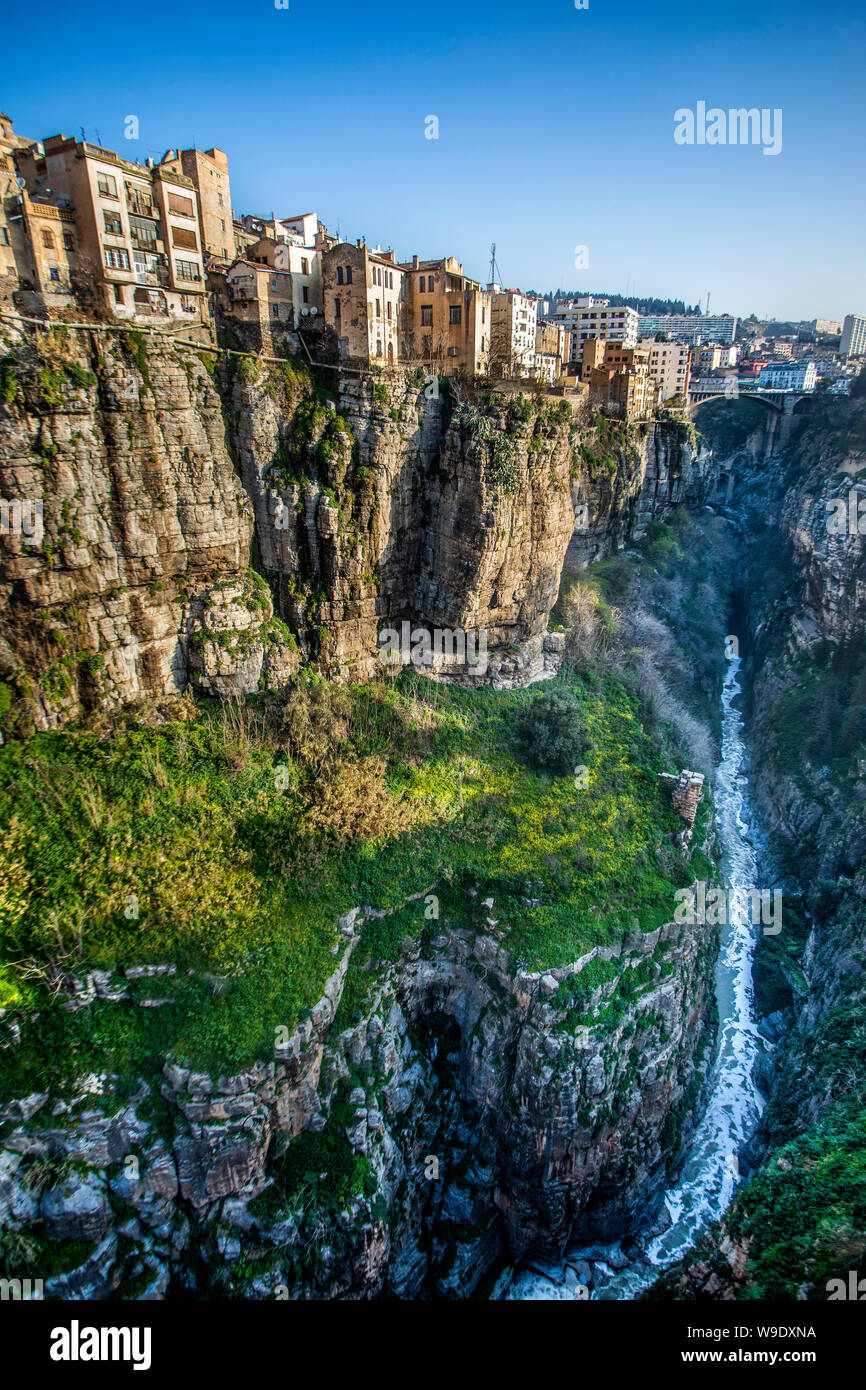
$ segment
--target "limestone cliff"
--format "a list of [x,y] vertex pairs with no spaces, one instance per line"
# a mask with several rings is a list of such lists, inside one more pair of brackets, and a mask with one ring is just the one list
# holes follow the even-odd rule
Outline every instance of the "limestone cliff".
[[520,685],[556,670],[561,643],[546,633],[567,548],[580,564],[640,534],[648,519],[702,493],[709,463],[676,422],[629,429],[612,422],[578,424],[565,401],[477,393],[448,381],[396,373],[381,378],[327,372],[324,386],[302,368],[208,355],[158,337],[58,327],[33,337],[8,329],[3,369],[0,487],[7,506],[41,504],[40,537],[6,526],[0,558],[0,675],[14,693],[19,726],[45,728],[138,701],[158,702],[191,690],[224,696],[280,686],[305,662],[337,678],[363,678],[376,668],[379,629],[406,620],[427,630],[484,631],[490,659],[482,674],[453,663],[444,673],[501,686]]

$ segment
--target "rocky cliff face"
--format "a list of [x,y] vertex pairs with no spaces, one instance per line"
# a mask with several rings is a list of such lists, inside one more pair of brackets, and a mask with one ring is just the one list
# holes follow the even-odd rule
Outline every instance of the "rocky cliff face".
[[580,564],[640,534],[649,519],[706,490],[709,462],[677,425],[578,427],[563,402],[492,396],[424,378],[343,376],[326,392],[302,368],[266,366],[235,357],[215,368],[212,356],[143,335],[56,328],[35,338],[12,334],[3,360],[1,486],[8,505],[41,504],[40,535],[5,524],[0,571],[0,674],[15,695],[20,726],[54,727],[85,714],[194,691],[224,696],[280,686],[296,672],[300,660],[338,678],[365,678],[377,667],[380,629],[407,621],[427,632],[485,633],[488,658],[483,671],[446,655],[441,673],[500,686],[519,685],[556,671],[562,643],[546,634],[567,547]]
[[862,637],[866,615],[866,556],[858,519],[866,445],[866,415],[861,394],[849,400],[815,400],[799,410],[782,438],[756,434],[719,466],[731,475],[730,514],[738,529],[742,565],[737,624],[748,685],[752,795],[770,844],[766,871],[784,889],[782,931],[757,946],[755,977],[768,1051],[761,1064],[761,1083],[769,1098],[760,1131],[742,1159],[757,1176],[740,1189],[721,1227],[709,1232],[689,1261],[662,1282],[659,1295],[689,1298],[826,1298],[827,1279],[846,1275],[862,1259],[862,1212],[858,1191],[866,1085],[861,1020],[866,994],[862,936],[866,917],[866,760],[866,678]]
[[[657,1199],[702,1081],[709,1054],[706,1007],[715,948],[712,929],[669,924],[541,975],[514,969],[497,939],[494,902],[477,904],[477,930],[443,929],[422,943],[407,939],[395,964],[376,979],[360,1020],[341,1027],[340,997],[365,914],[357,909],[343,919],[341,956],[319,1004],[291,1036],[278,1039],[273,1059],[238,1075],[215,1078],[166,1063],[158,1099],[146,1082],[125,1102],[114,1093],[111,1078],[91,1078],[76,1098],[48,1106],[38,1092],[3,1109],[0,1223],[40,1220],[53,1240],[78,1242],[80,1264],[49,1279],[46,1294],[59,1297],[164,1296],[172,1287],[242,1297],[465,1297],[504,1252],[558,1251],[576,1230],[590,1237],[618,1234]],[[90,981],[104,998],[123,997],[124,979]],[[623,980],[632,981],[626,1006],[614,1000]],[[341,1188],[341,1174],[365,1178]],[[292,1142],[308,1145],[298,1162]],[[589,979],[602,965],[603,984]]]

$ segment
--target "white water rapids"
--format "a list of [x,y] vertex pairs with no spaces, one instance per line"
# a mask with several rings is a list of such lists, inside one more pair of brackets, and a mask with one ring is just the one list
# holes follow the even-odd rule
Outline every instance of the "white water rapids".
[[571,1248],[560,1266],[511,1269],[498,1280],[493,1299],[546,1300],[587,1298],[580,1281],[588,1267],[592,1276],[590,1298],[629,1299],[651,1284],[665,1268],[682,1257],[705,1226],[723,1215],[739,1179],[737,1155],[756,1125],[763,1105],[751,1072],[761,1044],[752,1012],[752,953],[758,929],[750,921],[750,891],[758,882],[756,852],[749,838],[748,808],[741,715],[733,704],[741,689],[737,678],[740,660],[731,661],[722,692],[722,755],[716,778],[715,807],[728,909],[715,974],[719,1019],[717,1049],[707,1107],[690,1143],[676,1186],[665,1192],[666,1228],[631,1232],[627,1259],[618,1245]]

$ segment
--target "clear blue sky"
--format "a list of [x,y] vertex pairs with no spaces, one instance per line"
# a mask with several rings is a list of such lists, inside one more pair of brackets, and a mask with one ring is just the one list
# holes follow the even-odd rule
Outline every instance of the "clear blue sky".
[[[455,7],[386,0],[373,5],[297,0],[277,11],[272,0],[214,1],[190,8],[155,0],[143,9],[42,0],[34,23],[20,8],[4,30],[17,61],[6,64],[1,102],[22,135],[80,134],[140,160],[174,145],[220,146],[228,153],[235,212],[317,213],[333,230],[395,248],[399,256],[457,254],[469,274],[486,280],[491,240],[505,283],[541,291],[558,285],[704,300],[711,290],[711,311],[808,318],[866,311],[864,132],[866,125],[866,13],[860,0],[825,5],[796,0],[737,0],[704,8],[694,0],[593,0],[580,12],[571,0],[472,0]],[[678,146],[673,139],[675,109],[706,106],[783,108],[783,147],[778,157],[764,156],[759,146]],[[124,140],[124,118],[139,117],[140,141]],[[589,247],[589,271],[574,270],[576,245]],[[423,138],[428,114],[439,119],[439,140]]]

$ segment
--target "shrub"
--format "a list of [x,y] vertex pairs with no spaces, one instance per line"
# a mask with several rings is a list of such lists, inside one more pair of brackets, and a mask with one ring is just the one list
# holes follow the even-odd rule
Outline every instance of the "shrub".
[[543,695],[529,706],[521,721],[520,729],[523,745],[528,757],[539,766],[561,774],[572,772],[587,748],[587,728],[581,701],[573,692],[566,690],[553,690]]

